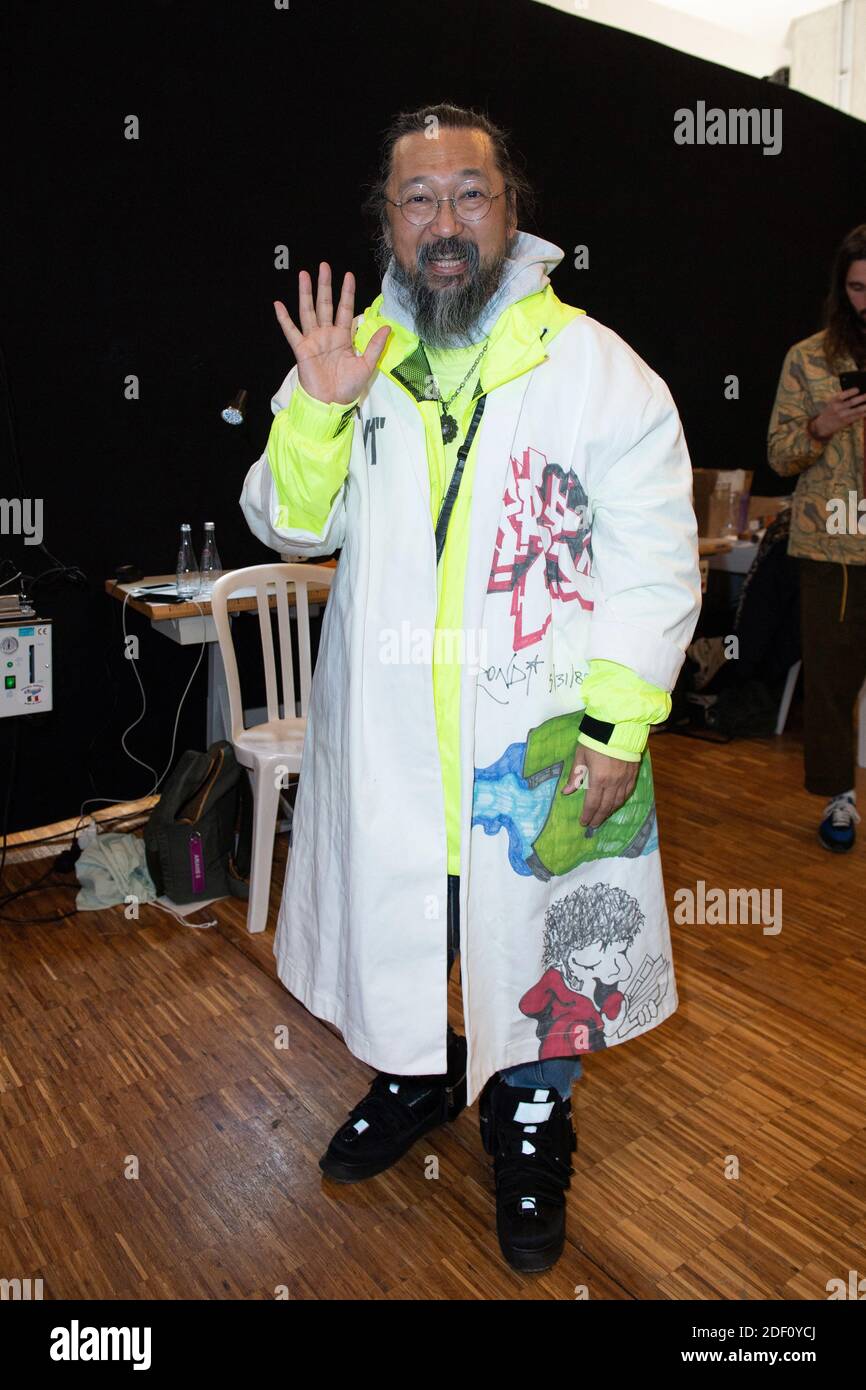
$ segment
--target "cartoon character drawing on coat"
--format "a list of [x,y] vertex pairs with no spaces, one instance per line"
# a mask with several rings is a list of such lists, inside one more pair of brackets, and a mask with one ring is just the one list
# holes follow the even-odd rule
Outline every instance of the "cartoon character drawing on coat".
[[628,955],[645,919],[637,900],[622,889],[599,883],[580,887],[552,904],[546,913],[543,956],[544,974],[519,1000],[520,1012],[537,1020],[537,1034],[541,1041],[539,1060],[604,1049],[608,1039],[629,1032],[631,1027],[646,1026],[655,1018],[668,984],[668,962],[647,957],[636,974]]

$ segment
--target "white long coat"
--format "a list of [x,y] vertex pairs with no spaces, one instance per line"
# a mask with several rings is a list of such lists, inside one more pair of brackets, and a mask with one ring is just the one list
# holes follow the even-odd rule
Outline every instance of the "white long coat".
[[[461,976],[469,1060],[468,1103],[495,1070],[541,1057],[591,1051],[632,1039],[666,1019],[678,1007],[647,754],[632,800],[590,839],[575,825],[584,793],[562,797],[558,789],[571,767],[582,679],[592,656],[623,663],[653,685],[673,687],[701,605],[690,463],[676,410],[666,385],[615,333],[583,314],[558,332],[543,363],[490,393],[479,434],[464,599],[467,661],[462,670]],[[411,397],[377,372],[356,416],[349,474],[321,535],[276,528],[276,501],[266,454],[249,471],[240,502],[253,533],[280,553],[312,558],[342,549],[323,624],[294,820],[294,836],[274,946],[281,982],[316,1015],[335,1023],[353,1053],[375,1068],[409,1075],[446,1070],[446,834],[428,642],[436,621],[436,564],[423,426]],[[274,411],[286,406],[297,379],[293,368],[271,404]]]

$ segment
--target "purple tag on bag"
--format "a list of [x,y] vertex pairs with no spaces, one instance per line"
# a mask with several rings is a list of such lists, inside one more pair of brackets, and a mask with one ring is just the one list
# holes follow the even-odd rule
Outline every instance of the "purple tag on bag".
[[189,836],[189,853],[192,890],[195,895],[205,890],[205,872],[202,848],[201,837],[197,832]]

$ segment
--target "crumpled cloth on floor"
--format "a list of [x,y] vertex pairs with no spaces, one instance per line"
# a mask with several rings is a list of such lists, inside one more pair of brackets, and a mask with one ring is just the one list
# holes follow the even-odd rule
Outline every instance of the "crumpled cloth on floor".
[[106,833],[99,836],[85,847],[75,865],[76,874],[81,886],[76,898],[76,907],[81,910],[94,910],[126,903],[128,897],[133,897],[142,903],[154,901],[157,897],[156,888],[147,867],[144,840],[133,834]]

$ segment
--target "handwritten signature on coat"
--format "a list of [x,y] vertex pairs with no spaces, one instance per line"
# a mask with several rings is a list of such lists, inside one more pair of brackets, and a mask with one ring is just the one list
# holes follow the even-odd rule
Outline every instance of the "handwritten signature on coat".
[[[522,693],[528,695],[533,678],[541,673],[540,668],[546,664],[538,655],[521,662],[513,653],[506,666],[494,664],[482,669],[479,673],[479,688],[483,690],[497,703],[504,705],[510,703],[510,693],[515,686],[523,686]],[[559,689],[570,689],[581,684],[586,673],[575,665],[570,669],[562,669],[552,665],[547,675],[549,692]]]
[[545,663],[539,656],[533,656],[521,662],[513,652],[506,666],[494,664],[479,671],[479,688],[498,704],[505,705],[510,703],[510,694],[514,686],[523,685],[522,693],[528,696],[534,677],[539,676]]

